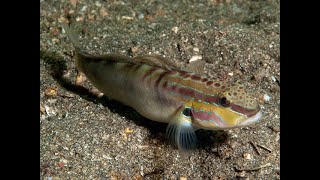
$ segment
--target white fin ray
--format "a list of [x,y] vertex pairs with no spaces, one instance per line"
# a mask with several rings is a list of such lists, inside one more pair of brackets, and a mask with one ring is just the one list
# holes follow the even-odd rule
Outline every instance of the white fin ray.
[[167,127],[166,133],[167,137],[168,138],[170,143],[177,147],[181,151],[186,151],[194,149],[196,145],[197,140],[195,132],[197,130],[192,126],[192,122],[187,119],[181,113],[183,110],[183,107],[182,110],[178,111],[176,116],[170,122]]

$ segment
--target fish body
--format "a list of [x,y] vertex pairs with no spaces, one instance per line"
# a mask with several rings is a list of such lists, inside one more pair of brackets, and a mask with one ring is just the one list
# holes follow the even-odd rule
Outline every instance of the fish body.
[[91,55],[82,50],[75,36],[68,26],[63,24],[64,29],[71,40],[76,50],[76,55],[75,62],[80,71],[84,73],[92,84],[103,93],[107,96],[133,108],[139,113],[148,119],[169,124],[167,128],[167,136],[172,143],[182,150],[194,148],[196,140],[195,131],[201,129],[216,130],[247,126],[256,122],[260,119],[262,115],[260,107],[256,100],[245,92],[245,87],[238,83],[232,85],[219,79],[213,79],[188,71],[183,70],[179,68],[172,62],[157,55],[149,55],[132,58],[116,54],[98,55]]

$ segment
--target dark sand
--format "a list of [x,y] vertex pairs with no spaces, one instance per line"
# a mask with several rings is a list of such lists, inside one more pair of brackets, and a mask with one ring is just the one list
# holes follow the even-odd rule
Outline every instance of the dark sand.
[[[41,1],[40,67],[41,93],[40,110],[41,138],[40,161],[41,179],[187,179],[280,179],[280,38],[280,25],[279,0],[256,1],[244,0],[239,1],[223,0],[202,1],[197,3],[182,1],[175,3],[156,1],[105,1],[71,0],[66,2],[54,1]],[[181,158],[178,151],[169,145],[165,137],[166,124],[150,121],[142,117],[131,108],[99,95],[88,81],[81,82],[81,77],[77,79],[77,71],[71,57],[75,51],[62,31],[58,21],[70,16],[71,24],[80,37],[81,44],[91,53],[99,54],[115,52],[128,56],[134,56],[152,53],[162,54],[182,67],[194,56],[201,55],[205,65],[204,74],[216,77],[222,77],[243,82],[255,95],[262,106],[264,115],[261,123],[245,128],[222,131],[197,131],[199,145],[189,158]]]

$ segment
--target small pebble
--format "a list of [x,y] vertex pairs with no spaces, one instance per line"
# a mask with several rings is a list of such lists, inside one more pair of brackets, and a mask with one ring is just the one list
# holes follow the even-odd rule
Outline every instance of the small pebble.
[[138,148],[143,149],[150,147],[147,145],[139,145]]
[[95,15],[90,15],[89,13],[88,18],[90,20],[94,20]]
[[58,166],[62,168],[63,166],[64,168],[64,163],[63,162],[59,162],[58,165]]
[[138,51],[138,47],[131,47],[131,49],[130,49],[132,53],[134,53]]
[[48,106],[44,106],[46,112],[48,116],[54,116],[56,113]]
[[99,11],[100,16],[104,17],[108,16],[108,12],[107,12],[106,8],[102,7]]
[[130,133],[134,132],[134,130],[127,128],[125,129],[125,133]]
[[142,12],[138,17],[138,19],[143,19],[144,18],[144,14]]
[[87,7],[88,6],[83,6],[80,11],[86,11]]
[[40,106],[40,112],[43,113],[45,112],[45,108],[41,105]]
[[75,11],[73,10],[69,10],[68,14],[69,13],[70,14],[74,14]]
[[200,55],[194,55],[194,57],[193,55],[189,61],[189,63],[193,62],[194,61],[201,60],[202,58],[202,56]]
[[245,171],[241,171],[239,174],[240,177],[245,177],[246,173]]
[[179,32],[178,31],[178,27],[173,27],[171,30],[175,33]]
[[76,78],[76,83],[75,81],[76,85],[81,85],[86,79],[85,75],[84,75],[81,73],[79,73]]
[[78,22],[83,21],[83,17],[76,17],[76,21]]
[[251,155],[248,153],[244,153],[243,156],[246,160],[250,160],[251,159]]
[[56,96],[57,94],[57,89],[55,88],[50,88],[52,87],[48,88],[45,90],[45,95],[48,96]]
[[265,93],[263,97],[264,101],[268,101],[272,98],[266,94]]
[[280,140],[280,133],[277,133],[275,140],[278,141]]
[[144,174],[143,169],[144,169],[142,165],[140,168],[140,175],[143,176],[144,176]]
[[95,4],[97,7],[101,7],[101,3],[98,1],[96,1]]
[[122,16],[122,19],[131,20],[135,19],[134,18],[129,16]]
[[53,38],[52,41],[53,44],[58,44],[59,43],[59,39],[55,38]]
[[54,104],[57,100],[58,99],[48,99],[48,101],[50,104]]

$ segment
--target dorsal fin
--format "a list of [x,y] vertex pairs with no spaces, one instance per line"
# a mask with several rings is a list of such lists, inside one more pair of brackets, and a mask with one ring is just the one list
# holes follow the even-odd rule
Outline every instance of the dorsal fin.
[[76,51],[77,52],[83,54],[89,54],[87,53],[86,53],[80,44],[77,36],[75,32],[71,29],[67,23],[63,22],[62,21],[61,25],[65,32],[67,36],[71,42],[74,47]]
[[124,62],[135,63],[132,58],[125,56],[120,54],[112,53],[101,55],[93,55],[86,52],[81,46],[78,40],[78,38],[75,32],[71,29],[67,23],[63,22],[62,21],[61,25],[68,37],[72,43],[75,49],[76,53],[79,57],[80,58],[88,58],[94,61],[95,60],[100,60],[112,62]]
[[203,75],[204,68],[205,64],[205,62],[201,60],[196,60],[198,61],[194,61],[190,62],[187,64],[185,69],[188,71],[190,71],[196,73],[200,75]]
[[152,66],[157,66],[161,68],[163,68],[169,70],[175,70],[180,69],[175,63],[159,55],[153,54],[149,55],[146,55],[134,57],[133,60],[134,61],[138,63],[141,63],[146,64]]

